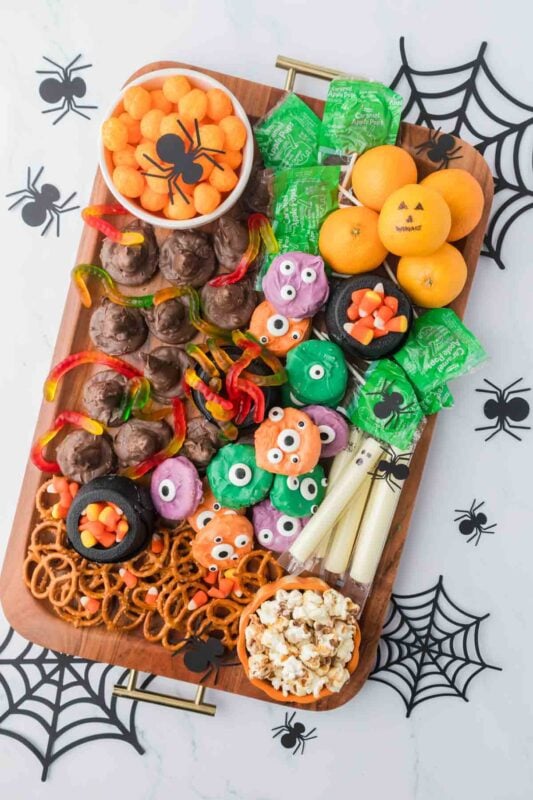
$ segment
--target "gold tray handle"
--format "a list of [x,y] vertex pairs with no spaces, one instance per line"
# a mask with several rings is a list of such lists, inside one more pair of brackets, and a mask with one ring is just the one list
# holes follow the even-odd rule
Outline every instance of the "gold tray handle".
[[[312,64],[280,55],[276,59],[275,66],[287,71],[284,89],[287,91],[293,91],[295,80],[297,74],[305,75],[325,80],[330,81],[338,77],[347,75],[347,73],[341,71]],[[369,80],[362,76],[349,75],[359,80]]]
[[112,693],[114,696],[121,697],[140,702],[146,702],[173,708],[184,710],[209,716],[214,716],[216,712],[216,705],[203,702],[205,690],[205,686],[198,686],[194,699],[190,700],[136,688],[137,684],[138,671],[133,669],[129,673],[126,686],[120,685],[114,685]]

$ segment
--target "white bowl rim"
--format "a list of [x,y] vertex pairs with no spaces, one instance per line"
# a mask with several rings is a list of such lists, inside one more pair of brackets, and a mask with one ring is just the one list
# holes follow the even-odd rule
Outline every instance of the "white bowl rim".
[[[227,213],[236,203],[242,194],[250,176],[253,164],[254,145],[252,127],[243,106],[231,91],[223,84],[209,75],[198,70],[176,67],[171,67],[148,72],[130,81],[121,88],[119,95],[107,109],[99,130],[99,166],[106,185],[115,198],[134,216],[154,226],[175,230],[189,229],[206,225]],[[102,123],[111,116],[127,88],[156,79],[169,77],[175,75],[182,75],[209,84],[209,88],[219,88],[230,96],[235,112],[247,129],[247,139],[243,149],[243,158],[238,182],[233,190],[214,212],[186,220],[172,220],[152,214],[119,193],[114,186],[105,158],[105,151],[101,134]]]

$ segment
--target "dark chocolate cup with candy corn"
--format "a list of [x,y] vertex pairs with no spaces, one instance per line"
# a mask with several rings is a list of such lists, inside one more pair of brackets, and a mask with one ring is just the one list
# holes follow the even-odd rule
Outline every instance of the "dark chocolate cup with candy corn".
[[326,308],[325,321],[329,336],[349,356],[362,358],[366,360],[376,360],[392,354],[402,346],[408,334],[413,316],[412,306],[406,295],[389,279],[371,273],[344,280],[338,280],[332,289]]

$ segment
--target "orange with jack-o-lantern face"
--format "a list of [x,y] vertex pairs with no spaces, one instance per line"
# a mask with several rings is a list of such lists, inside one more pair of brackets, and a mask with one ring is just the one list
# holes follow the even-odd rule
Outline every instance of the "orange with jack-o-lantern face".
[[316,466],[320,457],[321,449],[321,442],[320,431],[307,414],[299,409],[274,407],[269,411],[268,418],[260,425],[255,434],[256,463],[261,468],[272,473],[289,476],[294,476],[309,472]]
[[447,203],[437,191],[418,184],[409,184],[393,192],[386,200],[380,213],[378,227],[379,236],[384,246],[392,253],[401,256],[429,255],[434,252],[445,242],[451,227],[451,214]]
[[253,549],[253,525],[246,517],[237,514],[225,515],[218,514],[196,535],[192,543],[192,554],[197,563],[206,568],[211,572],[235,567],[241,558]]
[[269,301],[265,300],[257,306],[250,321],[249,331],[253,334],[264,347],[277,356],[284,356],[295,346],[308,337],[312,320],[308,318],[296,320],[278,313]]

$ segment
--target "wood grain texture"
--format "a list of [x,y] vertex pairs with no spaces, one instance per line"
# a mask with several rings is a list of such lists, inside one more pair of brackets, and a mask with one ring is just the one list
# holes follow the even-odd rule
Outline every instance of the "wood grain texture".
[[[0,581],[0,594],[5,614],[11,625],[26,639],[48,648],[94,660],[158,674],[195,684],[199,676],[186,670],[180,656],[173,657],[159,645],[149,643],[139,633],[121,634],[98,628],[77,629],[59,619],[46,605],[34,599],[22,581],[22,568],[29,534],[36,521],[33,498],[42,480],[42,474],[28,461]],[[333,709],[347,702],[359,691],[370,673],[398,567],[435,423],[435,416],[429,420],[412,460],[410,476],[404,488],[374,584],[361,621],[362,642],[360,663],[354,675],[340,693],[308,708],[316,710]],[[493,196],[493,181],[488,166],[479,153],[468,144],[459,140],[461,158],[452,164],[470,171],[481,184],[485,198],[484,214],[477,228],[459,244],[468,266],[468,279],[464,290],[452,306],[459,316],[463,316],[474,276]],[[53,356],[54,364],[69,354],[86,348],[89,343],[88,330],[90,312],[82,308],[75,288],[71,284]],[[203,70],[226,85],[240,100],[250,117],[260,117],[282,97],[282,90],[207,70]],[[89,372],[80,370],[71,373],[61,384],[54,403],[42,403],[35,434],[47,429],[60,409],[80,407],[81,387]],[[416,159],[420,178],[435,168],[423,154],[417,155],[414,149],[428,138],[428,129],[403,123],[401,127],[400,142]],[[220,669],[217,688],[261,700],[267,699],[248,682],[240,667]],[[102,238],[96,230],[84,226],[76,263],[97,263]],[[111,197],[98,170],[89,204],[107,203]],[[196,67],[175,62],[155,62],[142,68],[133,77],[166,67]],[[318,99],[303,97],[320,116],[324,103]],[[162,284],[159,277],[144,289],[148,292]],[[213,685],[210,677],[206,685]]]

